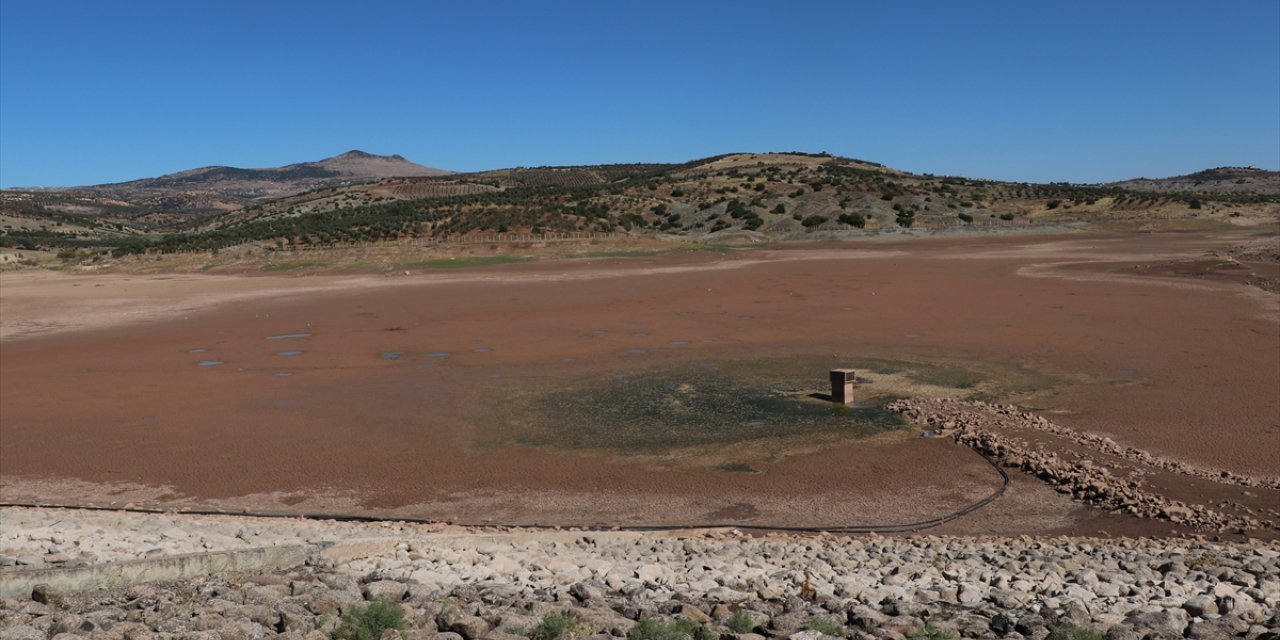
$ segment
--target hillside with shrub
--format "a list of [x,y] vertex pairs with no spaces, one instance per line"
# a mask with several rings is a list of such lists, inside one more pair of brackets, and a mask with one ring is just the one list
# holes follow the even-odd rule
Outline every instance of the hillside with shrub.
[[117,254],[153,251],[211,251],[256,242],[269,249],[402,240],[433,242],[503,234],[617,233],[679,238],[700,242],[748,242],[915,231],[953,231],[1192,220],[1215,224],[1236,224],[1276,218],[1280,211],[1280,196],[1266,191],[1277,175],[1251,175],[1260,187],[1254,190],[1136,190],[1130,185],[1033,184],[906,173],[876,163],[828,155],[798,153],[726,154],[679,164],[628,164],[567,167],[522,167],[482,172],[383,178],[360,183],[334,185],[211,213],[202,208],[198,214],[120,199],[98,205],[97,213],[79,209],[68,194],[4,192],[0,245],[33,249],[102,248]]

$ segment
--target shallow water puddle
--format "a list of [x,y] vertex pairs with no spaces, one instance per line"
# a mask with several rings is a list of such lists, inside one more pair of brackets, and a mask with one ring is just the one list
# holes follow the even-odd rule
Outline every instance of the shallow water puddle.
[[425,353],[426,357],[433,358],[444,358],[449,356],[451,354],[448,352],[438,351],[436,352],[431,352]]
[[295,333],[291,333],[279,334],[265,337],[268,340],[281,340],[304,339],[312,337],[312,334],[308,332],[299,332]]
[[197,363],[197,366],[204,367],[209,367],[223,365],[225,361],[217,360],[202,360]]
[[305,352],[298,350],[290,350],[286,351],[281,351],[276,353],[277,356],[290,357],[301,355]]
[[379,355],[383,359],[394,360],[399,359],[403,356],[403,352],[396,352],[383,352]]

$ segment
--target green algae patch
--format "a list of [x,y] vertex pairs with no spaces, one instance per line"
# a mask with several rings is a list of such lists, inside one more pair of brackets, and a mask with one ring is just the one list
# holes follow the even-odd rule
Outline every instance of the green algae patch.
[[[608,370],[514,394],[495,416],[486,446],[509,445],[666,458],[715,458],[724,463],[747,463],[760,460],[759,451],[775,456],[899,432],[904,436],[915,429],[884,407],[895,399],[909,397],[1026,398],[1069,382],[1019,364],[919,358],[906,359],[861,357],[797,356],[747,360],[719,360],[711,366],[690,363],[646,369]],[[835,405],[829,401],[828,369],[853,367],[857,372],[854,406]],[[736,460],[723,457],[734,450],[745,456]],[[746,472],[736,466],[719,470]]]

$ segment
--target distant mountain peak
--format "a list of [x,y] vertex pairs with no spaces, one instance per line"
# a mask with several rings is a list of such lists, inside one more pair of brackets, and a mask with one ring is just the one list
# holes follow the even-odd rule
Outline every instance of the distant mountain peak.
[[374,154],[361,150],[355,149],[317,162],[314,164],[334,163],[332,162],[349,163],[371,162],[378,163],[397,163],[418,166],[405,158],[399,154],[385,155]]
[[320,188],[394,177],[429,176],[445,175],[450,172],[413,163],[399,155],[382,156],[359,150],[351,150],[336,156],[316,161],[296,163],[279,167],[250,169],[226,166],[212,166],[186,170],[154,178],[147,178],[123,183],[87,186],[86,189],[107,189],[117,193],[136,192],[210,192],[224,195],[236,206],[251,202],[268,200]]

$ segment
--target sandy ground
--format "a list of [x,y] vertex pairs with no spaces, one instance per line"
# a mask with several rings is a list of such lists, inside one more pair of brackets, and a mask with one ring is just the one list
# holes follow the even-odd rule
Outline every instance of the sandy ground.
[[[1026,363],[1090,380],[1043,401],[1057,422],[1205,466],[1274,475],[1280,468],[1280,325],[1274,294],[1243,283],[1124,271],[1120,265],[1191,258],[1240,240],[1237,235],[1081,235],[925,239],[609,260],[532,263],[446,273],[308,277],[143,276],[37,273],[0,273],[0,488],[3,499],[354,511],[469,521],[610,524],[737,522],[820,525],[899,522],[936,516],[988,494],[999,481],[989,466],[966,449],[938,440],[860,441],[755,465],[763,474],[731,473],[634,457],[536,450],[492,442],[485,427],[509,396],[574,380],[698,362],[730,367],[735,360],[797,355],[949,358]],[[1133,527],[1050,499],[1029,485],[1003,504],[1003,520],[960,525],[1030,532]],[[266,338],[306,332],[306,338]]]

